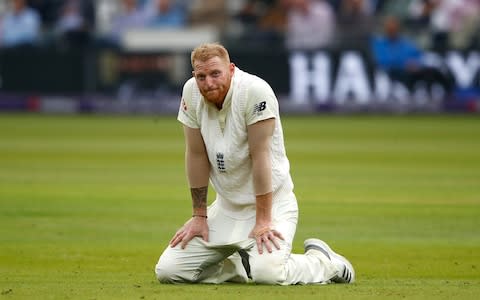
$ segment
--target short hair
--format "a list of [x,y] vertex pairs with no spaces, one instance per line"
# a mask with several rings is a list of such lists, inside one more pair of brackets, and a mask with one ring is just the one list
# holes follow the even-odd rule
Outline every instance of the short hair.
[[204,62],[214,57],[219,57],[224,60],[228,63],[230,63],[230,59],[229,54],[225,47],[218,43],[206,43],[198,46],[191,52],[191,62],[192,68],[194,68],[194,64],[196,60]]

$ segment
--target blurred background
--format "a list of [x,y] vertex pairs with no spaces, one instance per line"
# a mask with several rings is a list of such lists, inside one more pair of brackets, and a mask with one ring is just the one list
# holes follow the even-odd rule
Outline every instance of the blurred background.
[[190,52],[198,43],[219,41],[228,48],[233,62],[242,69],[260,76],[270,83],[279,98],[283,112],[306,113],[363,111],[388,112],[479,112],[480,95],[480,0],[188,0],[0,0],[0,111],[34,111],[52,113],[140,113],[173,114],[177,111],[182,84],[191,76]]

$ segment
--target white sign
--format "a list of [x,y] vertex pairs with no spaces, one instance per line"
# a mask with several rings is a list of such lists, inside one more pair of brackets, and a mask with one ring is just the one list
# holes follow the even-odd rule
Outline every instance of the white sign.
[[[370,104],[370,102],[383,103],[390,101],[396,101],[400,103],[413,99],[442,98],[444,92],[436,86],[429,90],[421,89],[410,92],[402,83],[391,81],[387,74],[380,70],[375,70],[373,76],[369,76],[366,60],[360,52],[352,51],[346,51],[341,53],[338,59],[337,67],[333,70],[333,59],[329,52],[320,51],[310,55],[299,52],[291,54],[289,59],[290,67],[290,98],[297,103],[309,103],[324,104],[329,103],[342,105],[348,102],[360,105]],[[480,83],[475,81],[480,72],[480,53],[473,51],[463,55],[457,51],[450,51],[443,57],[435,53],[426,53],[425,62],[429,65],[451,73],[457,87],[462,88],[478,87]]]

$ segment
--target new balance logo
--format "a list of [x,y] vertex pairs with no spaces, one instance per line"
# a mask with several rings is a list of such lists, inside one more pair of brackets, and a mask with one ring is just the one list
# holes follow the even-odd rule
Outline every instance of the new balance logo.
[[183,111],[187,111],[188,109],[188,108],[185,101],[183,97],[182,96],[181,103],[181,104]]
[[266,108],[266,101],[264,101],[259,103],[258,103],[254,105],[253,112],[254,115],[258,115],[259,116],[263,114],[263,112]]
[[216,152],[216,157],[217,167],[220,172],[225,173],[226,171],[224,158],[224,154],[219,152],[217,154]]

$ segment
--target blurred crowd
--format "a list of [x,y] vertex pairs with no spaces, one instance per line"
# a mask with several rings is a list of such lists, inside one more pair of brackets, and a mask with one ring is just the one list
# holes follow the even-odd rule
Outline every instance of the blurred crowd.
[[79,46],[83,46],[95,41],[106,41],[119,44],[125,31],[135,28],[185,28],[203,26],[211,26],[220,31],[223,40],[241,45],[283,45],[288,49],[311,50],[338,46],[349,47],[357,47],[368,46],[371,37],[383,33],[384,20],[393,16],[399,21],[403,33],[424,49],[436,49],[478,47],[480,27],[480,0],[275,0],[92,0],[0,0],[0,42],[2,47],[35,46],[56,43]]
[[[0,48],[7,49],[3,53],[24,49],[39,48],[71,50],[108,47],[122,50],[130,30],[173,29],[181,31],[200,28],[211,29],[219,34],[217,39],[229,48],[265,51],[279,50],[312,52],[323,49],[330,50],[354,49],[362,52],[376,68],[382,71],[395,81],[401,82],[410,90],[425,84],[431,89],[440,88],[443,94],[449,95],[454,88],[451,72],[440,69],[428,63],[426,51],[431,50],[441,54],[450,49],[480,49],[480,0],[0,0]],[[166,39],[166,44],[174,42]]]

